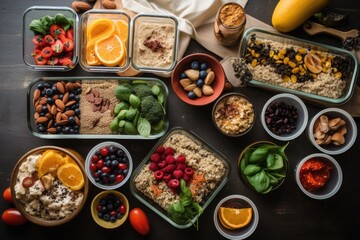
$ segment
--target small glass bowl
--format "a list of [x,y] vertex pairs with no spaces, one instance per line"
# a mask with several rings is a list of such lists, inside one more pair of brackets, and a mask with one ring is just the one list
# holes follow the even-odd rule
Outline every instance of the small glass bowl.
[[[341,167],[335,159],[329,155],[321,153],[316,153],[307,156],[302,159],[297,165],[295,169],[295,176],[296,182],[298,186],[304,194],[314,199],[321,200],[326,199],[331,197],[337,193],[341,187],[343,178]],[[306,162],[311,159],[317,159],[326,163],[330,165],[332,169],[328,182],[321,188],[314,191],[309,191],[305,189],[300,180],[300,172],[303,165]]]
[[[97,187],[104,190],[113,190],[119,188],[125,184],[127,182],[131,175],[133,167],[133,163],[132,158],[130,154],[126,148],[122,145],[118,143],[109,141],[107,141],[98,144],[91,149],[86,158],[85,163],[85,168],[87,176],[92,183]],[[108,146],[113,146],[123,151],[126,156],[127,156],[128,161],[125,162],[127,166],[127,172],[123,179],[119,182],[111,184],[103,184],[96,181],[95,178],[94,174],[91,170],[92,158],[94,155],[99,154],[99,150],[103,148],[110,147]],[[111,157],[111,153],[109,153],[110,159]],[[100,169],[102,167],[96,166]],[[106,166],[106,163],[104,163],[104,166]],[[121,161],[118,162],[121,163]]]
[[[23,60],[27,67],[32,70],[37,71],[68,71],[75,67],[79,60],[78,52],[78,24],[79,20],[78,16],[74,10],[68,7],[34,6],[25,10],[23,14],[23,27],[22,31],[23,45]],[[31,56],[35,49],[35,45],[32,41],[35,35],[40,35],[37,33],[35,34],[29,27],[31,22],[41,18],[47,16],[55,17],[57,14],[61,14],[73,21],[73,34],[74,48],[71,52],[72,56],[72,63],[73,67],[64,66],[60,64],[58,65],[37,65],[34,60],[34,56]]]
[[[357,126],[352,116],[347,112],[339,108],[326,108],[317,113],[311,120],[308,127],[308,136],[311,143],[315,147],[322,152],[331,155],[336,155],[341,154],[345,152],[352,147],[356,140],[357,136]],[[334,119],[336,118],[340,118],[345,121],[346,125],[346,132],[343,136],[345,141],[343,144],[337,145],[330,143],[326,145],[320,145],[316,140],[314,135],[316,130],[315,129],[316,122],[320,120],[320,116],[328,116],[328,120]],[[334,130],[330,130],[331,132]]]
[[[305,129],[307,125],[308,119],[308,113],[307,108],[303,101],[298,97],[292,94],[285,93],[281,93],[274,96],[269,99],[264,105],[261,114],[261,123],[265,131],[272,137],[278,140],[283,141],[289,141],[294,139],[301,135]],[[265,115],[268,108],[270,104],[274,102],[274,101],[278,103],[282,102],[287,104],[287,105],[295,107],[297,110],[297,119],[295,127],[290,133],[283,133],[279,135],[270,130],[267,124],[267,120]]]
[[[217,205],[215,209],[213,217],[215,226],[219,233],[224,237],[228,239],[244,239],[248,237],[256,230],[259,220],[259,214],[256,205],[248,198],[244,196],[240,195],[231,195],[222,199]],[[228,229],[224,227],[221,223],[219,219],[218,212],[221,207],[244,208],[252,208],[253,213],[252,214],[252,219],[248,225],[238,229]]]
[[[85,12],[81,17],[80,24],[81,33],[80,40],[80,47],[81,45],[80,54],[80,64],[82,68],[86,71],[91,72],[111,72],[115,73],[119,72],[123,72],[129,67],[130,61],[129,41],[130,31],[130,19],[129,15],[124,12],[116,10],[94,10],[94,9]],[[90,24],[94,21],[98,19],[103,19],[101,18],[111,20],[115,23],[121,21],[128,25],[127,34],[127,40],[125,45],[126,51],[126,56],[125,63],[121,66],[119,65],[111,67],[103,65],[92,65],[88,64],[86,56],[87,54],[87,47],[90,40],[87,35],[87,32]]]

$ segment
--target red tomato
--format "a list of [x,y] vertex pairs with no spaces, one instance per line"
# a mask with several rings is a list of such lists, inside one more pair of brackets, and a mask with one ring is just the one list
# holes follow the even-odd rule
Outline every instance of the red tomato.
[[40,46],[42,46],[46,44],[46,42],[43,36],[41,35],[37,35],[33,37],[32,41],[35,45]]
[[150,231],[150,224],[146,214],[145,213],[142,209],[138,208],[134,208],[130,211],[129,216],[129,220],[131,225],[139,234],[143,235],[147,235]]
[[2,217],[2,221],[7,224],[12,225],[21,225],[25,223],[26,223],[27,220],[25,218],[16,208],[9,208],[3,212]]
[[59,59],[56,57],[52,56],[48,59],[47,64],[50,65],[57,65],[59,63]]
[[34,58],[35,64],[38,65],[45,65],[47,61],[48,60],[41,55],[42,54],[37,54]]
[[66,67],[72,68],[74,67],[73,64],[72,60],[69,58],[65,57],[61,59],[60,62],[63,66],[68,66]]
[[11,192],[11,191],[10,187],[7,187],[4,191],[3,193],[3,197],[5,201],[9,203],[13,203]]
[[74,44],[73,40],[72,40],[68,38],[64,35],[63,35],[61,36],[60,37],[60,38],[64,46],[65,51],[68,52],[73,50],[74,48]]
[[74,40],[73,33],[73,28],[69,28],[66,32],[66,37],[69,39]]
[[55,37],[53,38],[58,38],[62,35],[65,35],[65,31],[61,26],[54,24],[50,27],[50,32],[51,36]]
[[45,35],[44,40],[45,38],[46,43],[49,45],[53,44],[55,41],[55,40],[52,36],[48,34],[49,35]]
[[39,49],[34,49],[32,53],[31,54],[32,57],[34,57],[39,54],[41,54],[41,50]]
[[41,55],[45,58],[50,58],[52,55],[52,51],[51,47],[48,46],[48,47],[43,48],[41,52]]
[[63,43],[59,40],[56,40],[51,46],[51,48],[54,53],[55,54],[59,54],[63,51],[64,47]]

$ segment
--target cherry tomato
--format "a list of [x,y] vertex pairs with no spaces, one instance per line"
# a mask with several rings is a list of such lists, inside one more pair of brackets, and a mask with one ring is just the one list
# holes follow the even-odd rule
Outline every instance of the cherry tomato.
[[53,24],[50,28],[50,32],[51,36],[53,36],[55,38],[60,38],[61,35],[65,35],[65,30],[60,26],[56,24]]
[[51,47],[48,46],[48,47],[43,48],[41,52],[41,55],[45,58],[50,58],[52,55],[52,51]]
[[130,212],[129,214],[129,218],[131,226],[140,234],[143,235],[147,235],[150,231],[150,224],[147,216],[143,210],[139,208],[133,208]]
[[59,54],[63,51],[64,47],[63,43],[59,40],[56,40],[51,46],[51,48],[54,53],[55,54]]
[[15,208],[9,208],[5,210],[2,215],[2,221],[7,224],[12,225],[23,225],[27,221],[23,215]]
[[8,187],[4,190],[3,195],[3,197],[5,201],[9,203],[13,203],[12,194],[11,196],[11,191],[10,187]]
[[74,40],[73,33],[73,28],[69,28],[66,32],[66,37],[69,39]]
[[46,44],[46,42],[43,36],[41,35],[37,35],[33,37],[32,41],[35,45],[40,46],[42,46]]
[[73,64],[72,60],[69,58],[66,57],[61,59],[61,64],[64,66],[68,66],[66,67],[72,68],[74,67]]
[[41,54],[41,50],[36,48],[35,48],[31,54],[32,57],[35,57],[36,55]]
[[47,61],[48,60],[41,55],[42,54],[37,54],[34,58],[35,64],[38,65],[45,65]]
[[57,65],[59,62],[59,58],[54,56],[52,56],[48,59],[47,64],[50,65]]
[[60,38],[64,46],[65,51],[68,52],[73,50],[74,48],[74,44],[73,40],[70,39],[65,36],[66,35],[61,35]]
[[48,34],[49,35],[45,35],[44,40],[45,38],[45,42],[49,45],[53,44],[55,41],[56,40],[52,37],[54,36],[52,36]]

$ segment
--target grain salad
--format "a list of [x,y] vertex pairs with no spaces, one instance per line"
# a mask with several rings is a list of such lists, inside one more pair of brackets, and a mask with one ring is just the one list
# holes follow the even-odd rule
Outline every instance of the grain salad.
[[[187,159],[185,163],[194,171],[192,178],[188,181],[188,185],[192,193],[193,200],[198,203],[202,203],[208,195],[217,188],[229,170],[223,160],[220,159],[205,147],[198,143],[188,136],[180,133],[171,133],[162,145],[165,148],[171,147],[174,151],[174,157],[183,156]],[[165,181],[159,181],[155,178],[154,173],[150,168],[151,161],[145,163],[134,180],[135,188],[152,200],[165,210],[173,203],[179,200],[179,195],[169,187]]]
[[336,99],[341,97],[346,87],[346,79],[348,78],[349,66],[348,60],[340,56],[337,56],[324,50],[318,50],[307,48],[293,44],[257,38],[255,34],[248,39],[246,52],[244,57],[248,67],[253,74],[253,79],[262,82],[316,95]]

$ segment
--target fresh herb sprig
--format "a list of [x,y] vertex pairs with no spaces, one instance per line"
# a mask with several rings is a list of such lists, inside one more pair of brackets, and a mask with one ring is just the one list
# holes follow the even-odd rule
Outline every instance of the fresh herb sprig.
[[45,35],[49,33],[50,29],[50,27],[54,24],[56,24],[64,28],[65,31],[74,26],[74,22],[73,19],[65,17],[63,14],[59,13],[54,16],[54,17],[47,15],[38,19],[36,19],[32,20],[29,26],[30,30],[34,32],[36,34],[40,34]]

